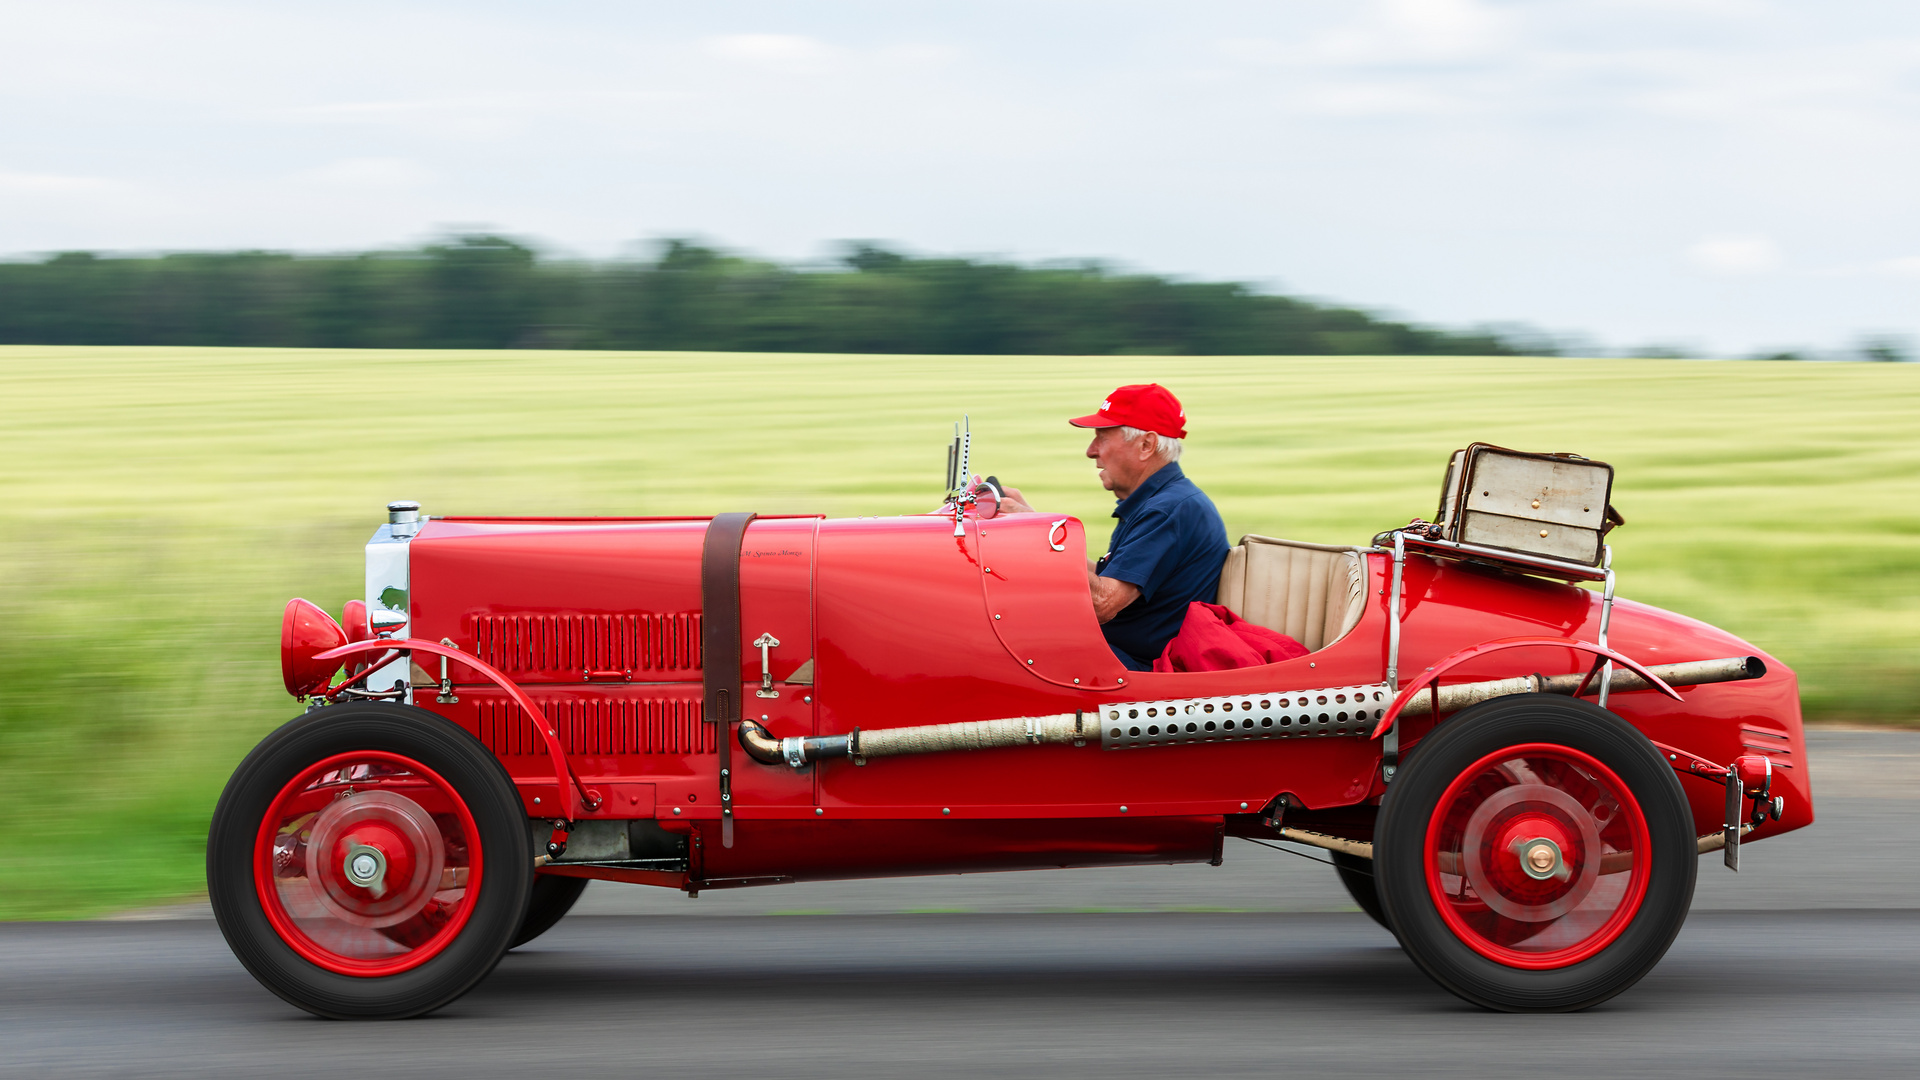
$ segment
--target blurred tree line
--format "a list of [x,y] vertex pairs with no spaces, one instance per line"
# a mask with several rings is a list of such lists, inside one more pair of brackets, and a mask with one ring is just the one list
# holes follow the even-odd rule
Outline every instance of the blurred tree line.
[[652,260],[591,262],[544,259],[524,244],[496,236],[463,234],[415,249],[334,257],[251,251],[110,258],[78,251],[31,262],[0,263],[0,343],[43,344],[424,348],[552,348],[982,354],[1386,354],[1535,355],[1554,351],[1553,342],[1513,331],[1446,332],[1378,318],[1364,311],[1263,294],[1239,283],[1194,283],[1113,271],[1098,264],[1032,267],[955,258],[914,258],[873,245],[851,245],[836,265],[806,269],[746,258],[685,241],[666,241]]

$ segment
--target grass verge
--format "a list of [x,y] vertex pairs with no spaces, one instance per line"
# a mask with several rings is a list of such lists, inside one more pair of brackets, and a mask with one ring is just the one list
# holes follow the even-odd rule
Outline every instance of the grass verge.
[[1103,547],[1110,506],[1081,455],[1084,435],[1063,425],[1119,382],[1163,381],[1184,399],[1193,427],[1184,467],[1218,502],[1231,530],[1347,544],[1432,509],[1447,452],[1476,438],[1532,450],[1571,450],[1613,462],[1627,527],[1614,534],[1622,593],[1711,621],[1750,639],[1800,670],[1809,719],[1835,723],[1913,724],[1920,688],[1920,383],[1920,365],[1407,358],[1072,358],[118,349],[0,347],[0,768],[0,918],[67,917],[141,904],[198,890],[206,819],[227,774],[255,741],[294,713],[277,679],[276,624],[286,598],[302,594],[334,611],[357,590],[362,544],[390,498],[420,498],[431,513],[704,513],[737,509],[853,515],[925,511],[935,502],[950,421],[971,414],[977,467],[1023,488],[1036,505],[1080,515]]

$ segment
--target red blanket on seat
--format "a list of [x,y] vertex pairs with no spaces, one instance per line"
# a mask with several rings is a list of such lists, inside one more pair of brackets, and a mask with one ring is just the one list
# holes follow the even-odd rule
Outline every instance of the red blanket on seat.
[[1222,670],[1274,663],[1305,655],[1310,651],[1295,639],[1268,628],[1245,622],[1224,606],[1197,601],[1190,604],[1180,631],[1168,644],[1151,669],[1156,672],[1192,672]]

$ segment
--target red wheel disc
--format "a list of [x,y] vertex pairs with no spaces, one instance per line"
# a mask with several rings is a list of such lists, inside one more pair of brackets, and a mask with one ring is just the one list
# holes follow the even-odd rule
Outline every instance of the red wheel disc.
[[405,756],[377,751],[359,751],[331,756],[302,771],[282,788],[263,817],[255,844],[254,879],[260,904],[278,935],[303,958],[332,972],[365,977],[386,976],[409,970],[431,959],[456,938],[472,912],[483,868],[476,824],[460,795],[438,774]]
[[1451,931],[1477,953],[1506,966],[1537,970],[1570,966],[1594,956],[1619,937],[1642,905],[1650,875],[1650,832],[1638,802],[1615,773],[1589,754],[1560,745],[1536,743],[1505,748],[1482,758],[1457,776],[1435,806],[1426,834],[1425,869],[1430,897]]

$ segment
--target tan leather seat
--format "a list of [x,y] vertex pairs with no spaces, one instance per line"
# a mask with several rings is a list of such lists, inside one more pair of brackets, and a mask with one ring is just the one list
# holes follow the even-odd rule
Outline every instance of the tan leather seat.
[[1305,543],[1248,534],[1230,552],[1223,567],[1217,601],[1244,620],[1285,633],[1315,652],[1340,639],[1359,622],[1365,608],[1365,568],[1359,549]]

